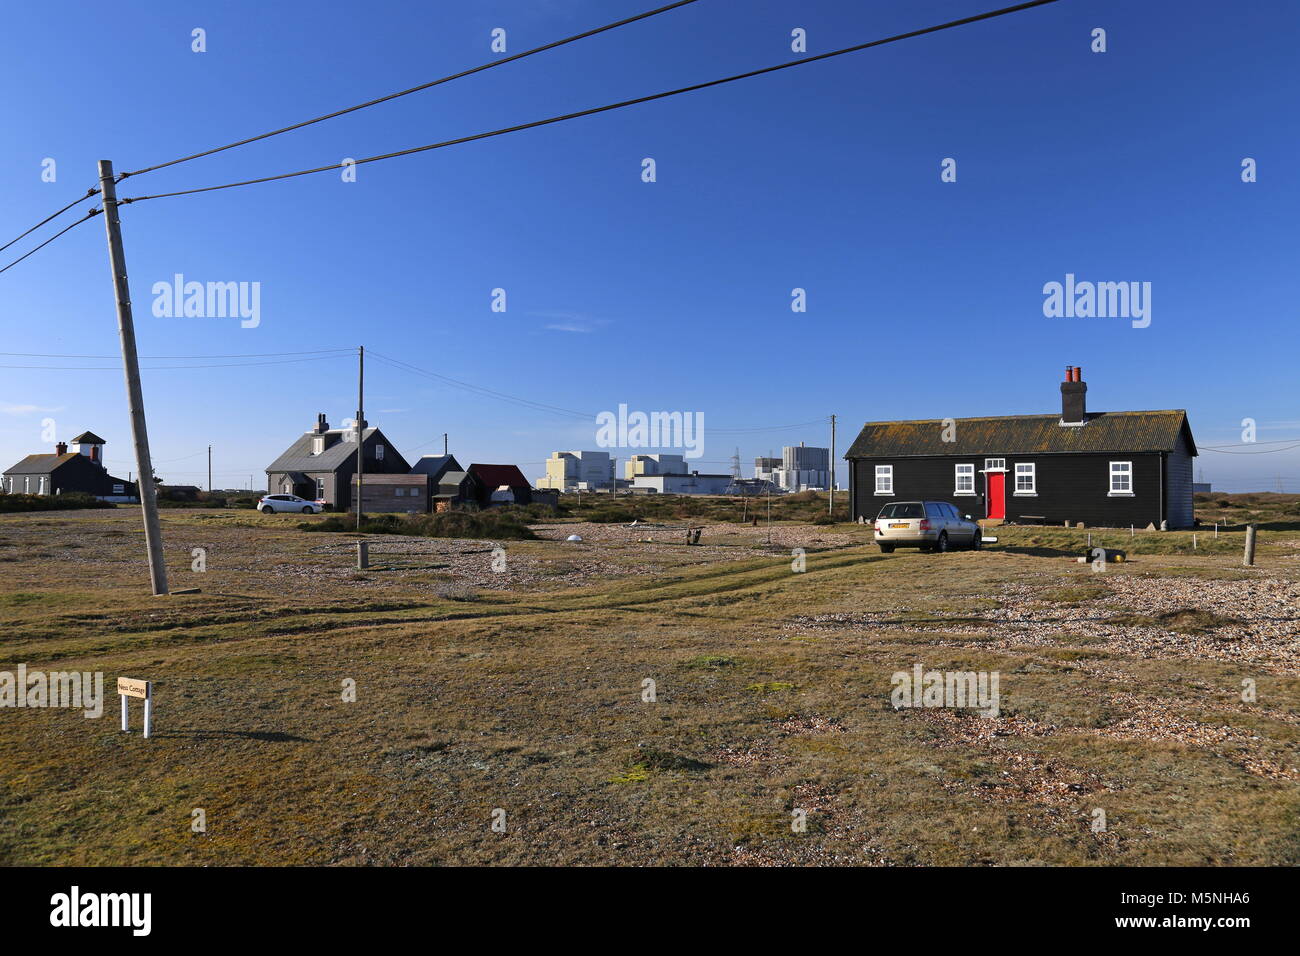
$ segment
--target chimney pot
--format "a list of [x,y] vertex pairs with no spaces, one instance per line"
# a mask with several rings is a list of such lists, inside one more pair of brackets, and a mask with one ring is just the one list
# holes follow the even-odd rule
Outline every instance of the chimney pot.
[[1080,367],[1069,366],[1067,370],[1066,379],[1060,386],[1062,405],[1061,423],[1066,424],[1076,425],[1086,423],[1086,397],[1087,385],[1082,380]]
[[68,448],[67,444],[64,442],[59,442],[56,446],[56,455],[61,456],[67,454]]

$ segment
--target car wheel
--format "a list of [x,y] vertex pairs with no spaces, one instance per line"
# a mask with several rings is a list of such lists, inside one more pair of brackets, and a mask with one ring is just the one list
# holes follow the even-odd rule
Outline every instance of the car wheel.
[[309,505],[302,508],[302,513],[307,514],[314,514],[314,508]]
[[262,508],[262,513],[267,514],[273,514],[275,509],[271,506],[267,505]]
[[948,551],[948,538],[946,532],[941,532],[933,547],[934,552],[945,553]]
[[978,529],[972,537],[970,548],[971,550],[976,551],[980,550],[982,545],[982,529]]
[[879,545],[881,552],[886,554],[893,553],[896,547],[892,544],[883,544],[883,543]]

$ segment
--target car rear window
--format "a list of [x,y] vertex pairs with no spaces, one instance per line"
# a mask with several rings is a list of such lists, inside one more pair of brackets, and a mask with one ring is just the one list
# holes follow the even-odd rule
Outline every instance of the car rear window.
[[886,504],[878,516],[885,519],[904,518],[920,518],[924,517],[922,505],[918,503],[895,503]]

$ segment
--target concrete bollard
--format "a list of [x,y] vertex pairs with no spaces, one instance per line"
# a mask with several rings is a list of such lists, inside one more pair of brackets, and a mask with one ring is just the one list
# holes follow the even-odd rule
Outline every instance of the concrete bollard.
[[1254,566],[1256,538],[1256,526],[1253,524],[1248,524],[1246,532],[1244,560],[1243,562],[1244,566]]

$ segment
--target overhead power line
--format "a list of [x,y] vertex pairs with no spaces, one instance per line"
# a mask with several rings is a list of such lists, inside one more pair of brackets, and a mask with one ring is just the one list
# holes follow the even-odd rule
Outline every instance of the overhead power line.
[[152,166],[119,174],[119,180],[179,164],[272,137],[364,109],[516,61],[658,15],[694,3],[699,0],[678,0],[672,3],[611,23],[509,56],[500,58],[399,92],[393,93],[282,128]]
[[711,433],[718,433],[737,434],[775,431],[829,424],[829,418],[826,417],[806,422],[785,425],[759,426],[728,428],[708,428]]
[[[246,367],[291,364],[318,361],[344,357],[344,355],[333,354],[320,356],[262,362],[242,362],[207,364],[148,366],[142,369],[147,371],[166,370]],[[13,369],[56,370],[98,370],[121,371],[121,366],[63,366],[41,365],[0,365],[0,368]]]
[[[569,416],[593,423],[598,417],[593,413],[559,407],[490,389],[427,370],[368,349],[367,355],[400,369],[427,377],[464,390],[537,410]],[[808,422],[783,425],[714,428],[705,427],[709,434],[723,433],[764,432],[827,424],[828,419],[824,418]],[[438,439],[432,439],[415,447],[423,447]]]
[[1221,448],[1203,447],[1199,450],[1209,451],[1215,453],[1244,455],[1255,455],[1284,452],[1295,448],[1300,447],[1300,440],[1292,444],[1277,448],[1263,449],[1256,451],[1231,451]]
[[593,414],[534,401],[459,380],[371,351],[369,354],[378,359],[403,370],[430,378],[458,388],[522,406],[589,421],[595,418]]
[[[256,358],[277,357],[293,355],[313,355],[344,352],[355,355],[355,347],[331,349],[283,352],[186,355],[167,355],[139,356],[139,358],[149,360],[172,359]],[[6,352],[0,351],[0,356],[57,358],[102,359],[118,359],[119,355],[76,354],[64,353],[40,353]]]
[[87,199],[99,193],[98,187],[92,187],[84,195],[63,207],[43,220],[0,247],[0,253],[23,238]]
[[77,226],[85,222],[99,213],[101,209],[97,207],[92,209],[81,219],[75,221],[46,240],[0,269],[0,273],[3,273],[56,240]]
[[666,91],[499,129],[364,158],[264,177],[209,186],[121,199],[122,204],[208,192],[287,179],[395,158],[480,140],[629,107],[759,76],[985,20],[1057,2],[1059,0],[1032,0],[1024,3],[912,31],[843,48],[825,53]]

